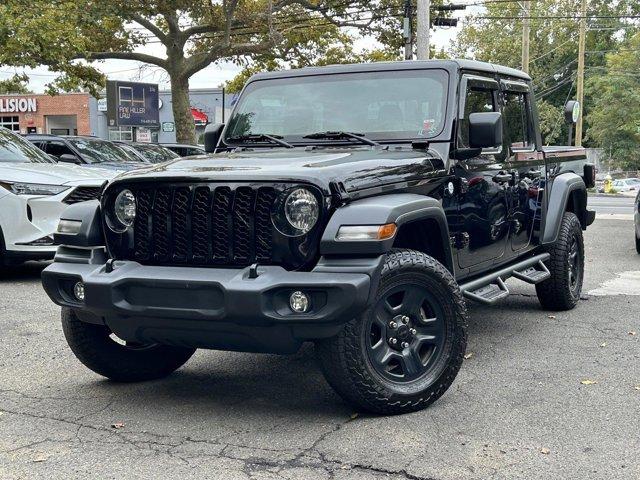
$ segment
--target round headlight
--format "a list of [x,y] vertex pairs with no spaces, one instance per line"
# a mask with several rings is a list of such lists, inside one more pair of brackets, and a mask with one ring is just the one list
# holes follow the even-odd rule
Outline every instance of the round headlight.
[[133,224],[136,214],[136,203],[134,194],[129,189],[123,189],[117,196],[114,203],[114,212],[117,219],[123,227],[129,227]]
[[315,196],[308,190],[304,188],[298,188],[289,193],[284,203],[284,210],[285,216],[290,225],[296,230],[298,234],[305,234],[311,230],[318,220],[319,216],[319,205]]

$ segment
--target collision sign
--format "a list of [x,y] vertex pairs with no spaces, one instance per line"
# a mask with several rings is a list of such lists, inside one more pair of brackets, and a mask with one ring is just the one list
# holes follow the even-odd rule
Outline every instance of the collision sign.
[[37,112],[37,100],[34,98],[14,97],[16,98],[0,98],[0,113],[14,113]]

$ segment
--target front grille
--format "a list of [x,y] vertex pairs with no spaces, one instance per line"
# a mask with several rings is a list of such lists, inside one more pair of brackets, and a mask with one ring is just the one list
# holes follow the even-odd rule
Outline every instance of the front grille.
[[271,210],[278,193],[274,186],[189,185],[129,186],[135,195],[137,204],[136,217],[133,228],[133,240],[127,250],[118,256],[148,264],[172,264],[201,265],[214,264],[244,266],[254,263],[267,264],[273,263],[274,230],[271,220]]
[[99,198],[101,187],[76,187],[63,201],[64,203],[69,204],[73,204],[85,201],[97,199]]

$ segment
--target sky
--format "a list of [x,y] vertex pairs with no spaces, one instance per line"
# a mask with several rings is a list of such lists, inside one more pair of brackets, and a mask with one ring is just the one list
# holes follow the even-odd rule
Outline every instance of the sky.
[[[121,60],[107,60],[102,62],[94,62],[94,65],[110,79],[114,80],[141,81],[159,84],[161,89],[170,89],[166,73],[158,67],[150,66],[140,70],[140,62]],[[190,88],[214,88],[231,79],[242,69],[230,62],[220,62],[211,65],[197,73],[190,80]],[[55,79],[58,74],[50,72],[45,66],[33,69],[14,68],[0,65],[0,79],[10,78],[15,73],[25,73],[30,77],[29,88],[36,93],[42,93],[46,85]],[[439,28],[433,28],[431,32],[431,42],[439,49],[443,47],[447,49],[457,34],[460,28],[461,22],[458,27]],[[373,39],[364,37],[359,39],[355,42],[355,47],[359,49],[367,49],[374,48],[376,43]],[[145,52],[158,56],[163,56],[164,47],[159,44],[150,44],[144,47]],[[463,12],[455,12],[455,17],[460,18],[470,13],[475,13],[476,8],[472,7]]]

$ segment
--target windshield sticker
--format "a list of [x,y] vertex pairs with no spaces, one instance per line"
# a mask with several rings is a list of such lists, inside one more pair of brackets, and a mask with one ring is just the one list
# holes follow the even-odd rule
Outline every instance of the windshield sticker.
[[424,136],[426,134],[430,135],[434,134],[437,126],[436,124],[436,120],[434,119],[425,119],[422,125],[422,129],[418,131],[418,135],[420,136]]

